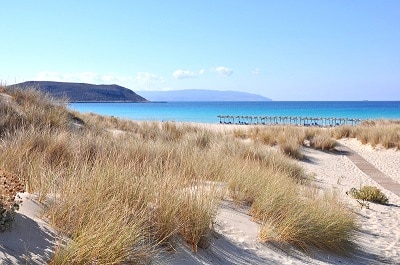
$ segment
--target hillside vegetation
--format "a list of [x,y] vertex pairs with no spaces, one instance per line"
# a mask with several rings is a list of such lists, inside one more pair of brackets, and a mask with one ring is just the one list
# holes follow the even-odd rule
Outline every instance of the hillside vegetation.
[[[265,127],[259,131],[219,132],[187,124],[148,122],[137,122],[92,114],[84,115],[67,110],[66,105],[33,89],[13,89],[2,87],[0,91],[0,167],[22,178],[29,192],[38,194],[40,200],[48,206],[45,214],[52,223],[68,240],[60,242],[51,264],[103,264],[146,263],[161,249],[175,245],[177,238],[183,238],[192,248],[194,252],[207,241],[221,200],[232,199],[236,204],[249,204],[251,217],[261,223],[260,240],[289,243],[302,249],[317,248],[343,254],[351,250],[356,223],[354,214],[334,194],[318,192],[308,184],[309,180],[301,168],[288,157],[265,144],[270,137],[263,131],[272,129]],[[292,134],[298,134],[291,128],[276,129]],[[281,138],[274,141],[281,146],[286,142]],[[243,141],[250,136],[252,141]]]
[[116,85],[97,85],[82,83],[59,82],[47,81],[28,81],[26,82],[10,86],[10,88],[30,89],[34,88],[50,95],[58,100],[66,99],[70,102],[147,102],[147,99],[146,99],[127,88]]

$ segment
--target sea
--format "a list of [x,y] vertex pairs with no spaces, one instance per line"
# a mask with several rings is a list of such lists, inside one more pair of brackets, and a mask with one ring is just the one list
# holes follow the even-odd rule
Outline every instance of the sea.
[[343,118],[369,120],[376,119],[381,119],[400,120],[400,101],[336,101],[332,102],[324,101],[271,101],[249,102],[215,102],[157,102],[135,103],[70,103],[68,108],[84,113],[93,113],[127,119],[137,120],[156,121],[196,122],[203,123],[219,123],[221,119],[217,116],[277,116],[321,118]]

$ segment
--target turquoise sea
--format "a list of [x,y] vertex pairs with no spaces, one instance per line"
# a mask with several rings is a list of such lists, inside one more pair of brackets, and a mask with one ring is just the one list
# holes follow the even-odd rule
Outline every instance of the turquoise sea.
[[359,101],[323,102],[312,101],[308,102],[280,101],[268,101],[266,102],[167,102],[163,103],[159,102],[143,103],[72,103],[68,106],[72,109],[85,113],[90,112],[105,115],[136,120],[198,122],[203,123],[219,123],[218,115],[247,116],[285,116],[302,117],[325,118],[343,118],[366,119],[395,119],[400,120],[400,101]]

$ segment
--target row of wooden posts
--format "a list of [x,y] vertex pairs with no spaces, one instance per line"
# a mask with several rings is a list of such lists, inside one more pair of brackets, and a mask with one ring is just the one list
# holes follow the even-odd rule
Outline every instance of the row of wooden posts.
[[222,124],[248,124],[279,125],[287,125],[310,126],[329,126],[352,125],[356,125],[364,121],[360,119],[342,118],[325,118],[303,117],[279,116],[242,116],[222,115],[218,115],[219,121]]

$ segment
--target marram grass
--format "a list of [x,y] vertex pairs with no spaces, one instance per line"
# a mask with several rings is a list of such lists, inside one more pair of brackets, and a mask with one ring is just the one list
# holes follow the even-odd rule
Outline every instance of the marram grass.
[[[255,129],[219,132],[185,124],[150,122],[137,122],[90,114],[71,112],[62,104],[56,103],[49,97],[32,90],[26,91],[12,91],[2,88],[2,93],[7,93],[13,97],[11,104],[1,106],[1,123],[0,167],[19,175],[26,180],[28,191],[38,193],[42,201],[48,205],[46,215],[67,240],[60,241],[52,264],[115,264],[148,262],[161,246],[173,245],[176,238],[182,238],[197,252],[199,242],[208,236],[221,199],[227,197],[233,198],[236,203],[249,204],[253,218],[261,222],[262,226],[259,237],[263,241],[274,240],[293,244],[303,249],[314,247],[341,253],[354,240],[355,218],[339,201],[337,195],[322,195],[308,196],[316,192],[306,191],[307,175],[289,156],[299,158],[303,157],[299,145],[320,135],[329,140],[327,133],[317,129],[272,126]],[[73,120],[83,120],[83,126],[72,125]],[[270,148],[275,145],[282,146],[278,148]]]

